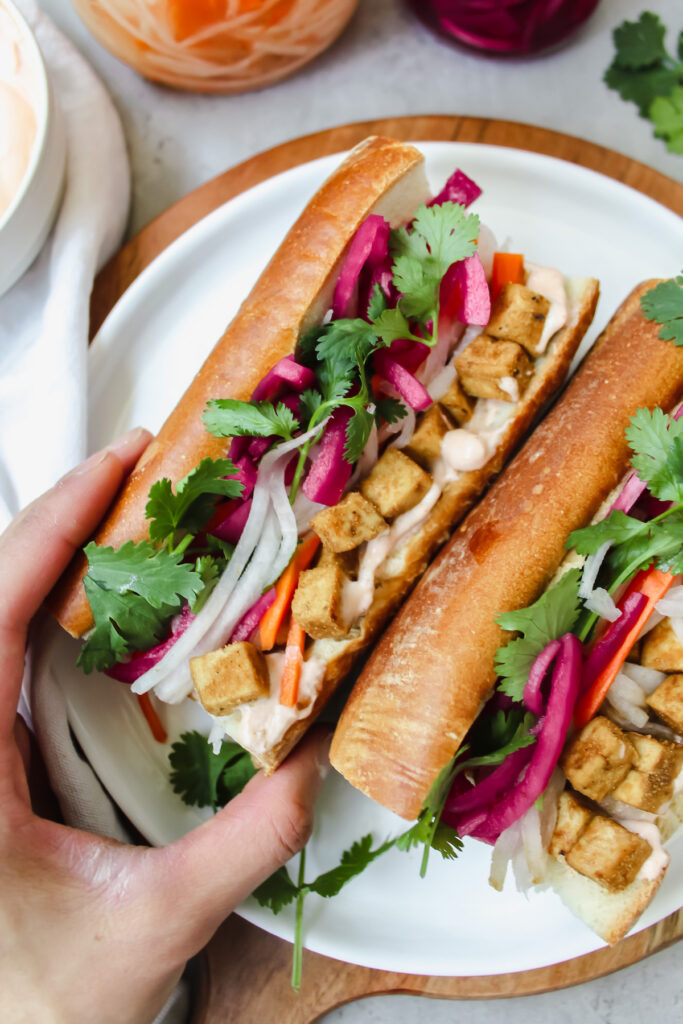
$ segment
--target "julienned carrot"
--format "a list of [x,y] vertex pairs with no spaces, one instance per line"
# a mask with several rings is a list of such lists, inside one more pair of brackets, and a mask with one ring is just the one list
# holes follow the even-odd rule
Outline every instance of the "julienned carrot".
[[520,254],[504,252],[495,252],[493,258],[491,284],[490,288],[492,301],[495,301],[498,295],[506,283],[524,283],[524,257]]
[[159,743],[166,743],[168,737],[166,732],[157,713],[152,704],[150,697],[148,693],[144,693],[136,696],[140,707],[149,726],[153,736]]
[[277,582],[275,600],[264,614],[260,624],[260,636],[263,651],[270,651],[275,644],[278,631],[286,616],[296,589],[300,573],[309,565],[318,548],[320,541],[316,534],[312,534],[300,544],[290,562]]
[[292,618],[287,636],[282,674],[280,682],[280,695],[279,700],[280,704],[289,707],[293,707],[297,704],[306,634],[299,624]]
[[588,691],[584,693],[576,705],[574,715],[574,724],[576,728],[581,728],[595,715],[646,622],[652,613],[657,602],[671,587],[674,577],[671,573],[662,571],[655,568],[651,568],[642,571],[632,580],[619,603],[622,607],[624,602],[632,593],[638,592],[646,597],[647,601],[637,619],[610,661],[596,678]]

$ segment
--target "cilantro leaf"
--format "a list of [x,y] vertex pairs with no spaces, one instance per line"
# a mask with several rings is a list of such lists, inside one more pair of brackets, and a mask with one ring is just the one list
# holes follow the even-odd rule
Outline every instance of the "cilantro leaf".
[[84,549],[89,565],[87,577],[104,590],[120,594],[134,593],[145,599],[153,608],[160,609],[167,607],[178,608],[184,600],[189,601],[195,598],[202,588],[202,582],[190,564],[181,563],[182,554],[173,553],[164,548],[156,549],[147,541],[138,542],[128,541],[117,550],[90,542]]
[[617,52],[616,59],[620,67],[637,70],[647,67],[667,58],[667,53],[664,43],[666,29],[658,16],[648,11],[643,11],[637,22],[625,21],[614,30],[613,37]]
[[643,312],[647,319],[656,321],[663,326],[658,335],[664,340],[673,340],[676,345],[683,345],[683,274],[675,278],[661,282],[642,296],[640,301]]
[[405,405],[398,400],[390,397],[379,399],[376,403],[375,418],[379,427],[382,421],[391,424],[395,423],[404,418],[407,414],[407,409]]
[[373,850],[373,836],[369,833],[353,843],[351,847],[343,852],[338,866],[320,875],[312,882],[306,886],[307,890],[326,898],[330,898],[337,895],[348,882],[359,874],[371,863],[394,845],[393,839],[386,841]]
[[527,608],[502,614],[495,620],[504,629],[521,633],[520,637],[512,640],[498,650],[495,661],[496,670],[501,678],[499,688],[514,700],[521,701],[531,666],[536,657],[548,643],[572,630],[577,620],[579,612],[578,590],[582,570],[572,569],[567,572],[533,604]]
[[[410,324],[401,308],[387,308],[377,319],[374,326],[385,347],[391,345],[393,341],[400,339],[410,339],[418,341],[424,340],[414,335],[411,329]],[[429,303],[433,298],[433,292],[430,291]],[[428,310],[434,308],[428,305]],[[403,306],[405,300],[401,300]]]
[[136,650],[147,650],[161,641],[166,633],[170,619],[179,609],[179,603],[174,606],[161,605],[155,608],[145,599],[132,592],[122,594],[114,590],[108,590],[87,574],[84,579],[84,588],[94,617],[94,628],[82,646],[78,656],[77,663],[85,673],[110,667]]
[[364,365],[365,361],[376,346],[378,341],[377,332],[373,326],[364,320],[357,318],[353,319],[342,319],[330,322],[323,330],[317,344],[316,351],[319,360],[328,364],[331,369],[342,374],[349,369]]
[[193,534],[200,531],[213,515],[218,497],[237,498],[242,494],[243,484],[234,477],[238,470],[230,460],[206,458],[177,484],[174,493],[170,479],[164,478],[152,484],[146,509],[146,517],[150,519],[149,534],[152,541],[163,541],[181,527]]
[[171,769],[170,780],[173,789],[186,804],[200,807],[209,806],[216,808],[224,805],[242,790],[255,771],[249,754],[236,743],[225,740],[218,753],[214,752],[206,737],[194,730],[181,735],[180,740],[173,743],[169,757]]
[[679,154],[683,154],[683,86],[676,86],[668,96],[657,96],[652,102],[649,109],[649,116],[654,125],[654,135],[666,142],[668,151]]
[[442,204],[429,207],[423,205],[419,207],[413,223],[413,234],[417,233],[422,236],[429,249],[429,258],[424,262],[441,279],[451,265],[471,256],[474,252],[479,231],[479,217],[475,214],[467,214],[462,206],[448,201]]
[[666,28],[657,15],[645,10],[636,22],[625,21],[613,31],[616,54],[603,78],[608,87],[618,92],[623,100],[635,102],[641,117],[650,119],[655,125],[655,136],[664,139],[672,152],[683,152],[683,98],[681,87],[683,83],[683,32],[679,38],[678,51],[679,64],[669,55],[665,46]]
[[314,389],[305,389],[299,397],[301,413],[306,421],[310,420],[322,403],[323,399],[322,394],[318,391]]
[[203,583],[203,588],[193,600],[189,602],[191,611],[196,615],[204,606],[224,570],[226,562],[222,559],[220,561],[210,555],[202,555],[195,560],[195,569]]
[[683,419],[675,420],[658,408],[651,411],[643,407],[634,414],[625,434],[634,453],[632,460],[633,467],[655,497],[663,501],[683,501]]
[[299,886],[292,882],[287,871],[286,867],[282,866],[271,875],[251,893],[260,905],[268,908],[276,915],[286,906],[296,899],[300,892]]
[[609,513],[606,518],[585,528],[575,530],[569,535],[565,546],[569,549],[574,548],[580,555],[588,555],[596,553],[607,541],[619,545],[647,533],[648,524],[621,511],[617,510]]
[[289,441],[299,426],[299,422],[289,408],[281,402],[275,407],[271,402],[248,402],[232,399],[212,399],[208,403],[203,415],[203,421],[208,431],[218,437],[252,436],[257,437],[278,437]]
[[367,316],[371,321],[375,321],[387,307],[387,298],[380,284],[376,283],[371,294],[368,305]]
[[421,812],[415,824],[395,840],[398,850],[407,851],[418,845],[423,845],[424,849],[420,872],[420,877],[425,877],[430,849],[435,849],[447,859],[453,859],[462,848],[463,844],[456,830],[440,821],[445,802],[455,777],[461,769],[457,758],[466,752],[467,747],[461,747],[457,756],[442,769],[432,785],[426,798]]
[[344,451],[344,459],[351,464],[355,463],[360,457],[368,441],[374,421],[374,416],[362,404],[355,408],[352,416],[347,423],[345,435],[346,439]]

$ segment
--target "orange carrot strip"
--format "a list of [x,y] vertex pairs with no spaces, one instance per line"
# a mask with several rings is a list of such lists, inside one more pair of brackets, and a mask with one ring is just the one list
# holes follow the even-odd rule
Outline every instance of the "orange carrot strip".
[[168,737],[166,732],[157,713],[152,704],[150,697],[148,693],[137,695],[138,702],[155,740],[161,743],[166,743]]
[[300,544],[290,562],[277,582],[275,600],[266,611],[260,623],[260,636],[263,651],[269,651],[274,646],[280,626],[284,620],[291,604],[292,599],[297,586],[299,575],[310,564],[321,541],[316,534],[312,534]]
[[603,701],[611,685],[625,661],[635,641],[654,609],[655,604],[671,587],[674,577],[671,573],[654,568],[641,571],[631,582],[619,603],[621,606],[629,595],[637,591],[646,597],[647,601],[637,619],[610,661],[596,678],[588,691],[584,693],[576,705],[574,715],[574,724],[576,728],[581,728],[595,715]]
[[280,683],[280,695],[279,700],[280,704],[289,707],[293,707],[297,704],[306,635],[300,625],[292,617],[287,637],[283,667]]
[[493,257],[491,287],[491,297],[494,302],[506,283],[524,283],[524,257],[520,254],[504,252],[495,252]]

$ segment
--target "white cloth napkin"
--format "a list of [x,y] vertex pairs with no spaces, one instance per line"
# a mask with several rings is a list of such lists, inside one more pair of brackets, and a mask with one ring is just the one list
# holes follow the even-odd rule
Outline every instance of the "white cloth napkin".
[[87,347],[90,292],[96,271],[120,244],[126,222],[130,196],[129,166],[121,123],[108,94],[89,65],[32,0],[14,0],[34,32],[45,60],[55,96],[64,116],[67,138],[67,172],[64,196],[53,231],[33,266],[0,300],[0,532],[21,508],[49,487],[64,472],[84,456],[86,443]]
[[[65,190],[55,225],[43,249],[31,268],[0,300],[0,533],[19,510],[49,487],[86,454],[87,362],[90,293],[96,272],[120,244],[126,224],[130,198],[130,175],[124,137],[119,117],[105,89],[87,62],[32,0],[14,0],[38,39],[56,99],[64,116],[67,141],[67,166]],[[126,827],[89,764],[79,754],[70,731],[64,696],[51,671],[49,637],[45,635],[31,646],[30,668],[33,720],[50,779],[67,824],[124,841],[131,840]],[[179,1024],[188,1014],[188,986],[181,983],[153,1024]],[[19,706],[27,721],[32,719],[27,706]]]

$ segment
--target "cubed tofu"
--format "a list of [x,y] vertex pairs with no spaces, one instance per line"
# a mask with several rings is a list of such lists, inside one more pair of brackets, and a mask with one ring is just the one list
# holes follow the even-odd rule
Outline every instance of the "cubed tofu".
[[269,695],[270,687],[268,668],[263,653],[247,641],[230,644],[218,650],[190,659],[190,670],[196,691],[203,706],[208,713],[217,716],[228,715],[241,705]]
[[635,759],[635,751],[627,736],[619,727],[603,716],[598,716],[590,721],[569,743],[561,760],[562,767],[573,788],[593,800],[600,801],[624,779],[632,767]]
[[548,299],[519,283],[507,283],[503,287],[493,307],[492,314],[486,329],[487,334],[496,339],[513,341],[521,345],[533,356],[539,355],[539,344],[547,316],[551,305]]
[[434,403],[420,418],[416,428],[408,444],[403,451],[425,468],[429,469],[432,463],[440,457],[443,437],[454,428],[454,424],[450,417],[438,403]]
[[351,491],[343,497],[338,504],[321,510],[311,519],[311,527],[320,538],[326,548],[332,552],[339,553],[353,550],[366,541],[373,539],[386,529],[387,525],[372,502],[357,491]]
[[321,568],[328,566],[337,566],[348,577],[353,580],[357,579],[359,564],[359,558],[360,548],[356,548],[350,551],[344,552],[332,552],[322,544],[316,567]]
[[683,736],[683,674],[678,673],[668,676],[646,699],[647,703],[658,716],[664,722],[677,734]]
[[507,341],[497,341],[485,334],[480,334],[454,359],[463,390],[473,397],[492,398],[515,403],[524,391],[533,373],[533,366],[525,350],[517,342]]
[[589,823],[581,836],[566,856],[566,861],[574,870],[596,882],[611,892],[621,892],[633,881],[644,863],[652,853],[652,848],[646,840],[603,815],[596,815]]
[[344,623],[342,611],[342,592],[346,576],[338,566],[330,565],[315,568],[301,572],[293,599],[292,610],[293,617],[309,636],[315,639],[341,639],[347,635],[348,629]]
[[376,506],[383,517],[391,519],[409,510],[419,503],[432,486],[432,478],[412,459],[402,451],[390,447],[382,455],[369,474],[361,484],[361,490],[364,496]]
[[643,638],[642,642],[640,662],[643,666],[666,672],[683,672],[683,647],[672,627],[669,619],[665,618],[660,622]]
[[582,835],[593,816],[593,812],[583,805],[570,790],[564,790],[558,799],[556,824],[551,839],[548,852],[555,857],[567,854]]
[[631,770],[620,784],[613,790],[612,795],[615,799],[629,805],[651,813],[657,813],[664,803],[668,802],[673,796],[673,779],[662,772],[643,772],[635,770]]
[[470,398],[463,389],[457,376],[451,384],[446,392],[438,400],[440,405],[445,408],[448,413],[453,419],[458,426],[461,426],[471,418],[473,411],[474,404]]
[[683,763],[683,747],[667,740],[660,740],[650,735],[628,732],[627,736],[634,748],[636,755],[633,768],[642,772],[660,772],[668,775],[673,779]]

